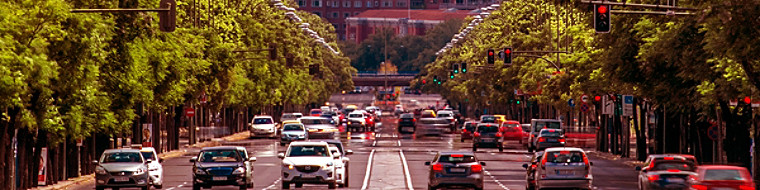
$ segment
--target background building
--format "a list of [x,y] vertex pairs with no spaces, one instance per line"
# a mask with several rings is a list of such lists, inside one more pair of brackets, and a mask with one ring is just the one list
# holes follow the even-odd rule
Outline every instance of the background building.
[[451,19],[462,19],[472,14],[478,14],[474,11],[468,10],[397,10],[368,10],[355,16],[346,19],[347,27],[345,31],[348,40],[359,43],[375,32],[377,28],[392,28],[397,36],[411,35],[424,35],[427,29],[431,29],[441,22]]

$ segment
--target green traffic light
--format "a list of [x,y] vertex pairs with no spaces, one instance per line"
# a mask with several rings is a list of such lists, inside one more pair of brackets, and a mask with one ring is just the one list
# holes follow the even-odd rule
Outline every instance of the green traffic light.
[[450,75],[450,78],[453,79],[454,79],[454,75]]
[[521,103],[518,99],[517,104],[519,105]]
[[466,73],[467,71],[468,70],[463,68],[462,71],[462,73]]
[[440,81],[436,83],[438,83],[440,86],[441,82]]

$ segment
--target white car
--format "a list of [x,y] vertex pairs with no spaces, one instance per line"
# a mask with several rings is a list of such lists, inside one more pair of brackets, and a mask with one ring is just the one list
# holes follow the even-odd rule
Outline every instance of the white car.
[[278,157],[282,159],[282,189],[289,189],[291,182],[295,184],[296,188],[302,187],[304,183],[327,184],[329,189],[335,189],[337,184],[335,176],[336,174],[335,158],[340,158],[340,155],[335,155],[330,152],[328,143],[324,142],[292,142],[285,153],[279,153]]
[[261,115],[259,116],[255,116],[249,125],[250,135],[250,137],[254,137],[263,136],[273,138],[277,137],[277,123],[275,123],[271,116]]
[[366,122],[366,118],[364,114],[360,111],[355,111],[350,113],[349,112],[347,119],[347,126],[348,130],[346,131],[350,131],[350,129],[354,129],[358,131],[358,130],[365,131],[367,130]]
[[152,160],[148,164],[148,171],[150,180],[153,186],[158,189],[161,189],[163,184],[163,168],[161,162],[163,162],[163,159],[158,158],[158,155],[153,147],[142,147],[140,151],[145,160]]
[[334,155],[339,155],[336,157],[334,157],[335,173],[336,183],[337,183],[339,187],[346,187],[347,185],[347,178],[348,178],[346,169],[347,169],[345,164],[342,160],[343,156],[340,152],[340,148],[339,150],[338,147],[334,146],[329,146],[329,148],[330,152]]

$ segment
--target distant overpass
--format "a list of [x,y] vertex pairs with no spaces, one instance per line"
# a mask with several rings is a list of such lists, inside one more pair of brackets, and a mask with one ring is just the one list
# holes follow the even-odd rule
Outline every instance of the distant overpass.
[[351,77],[355,86],[384,86],[387,79],[387,86],[409,86],[411,81],[417,74],[416,72],[412,73],[398,73],[385,75],[385,74],[373,72],[361,72],[356,75]]

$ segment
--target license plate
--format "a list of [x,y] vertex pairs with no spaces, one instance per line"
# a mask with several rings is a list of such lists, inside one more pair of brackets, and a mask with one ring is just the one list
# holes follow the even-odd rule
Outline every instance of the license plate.
[[547,142],[557,142],[557,139],[548,139]]
[[556,171],[558,175],[572,175],[575,173],[571,170],[558,170]]
[[465,169],[463,168],[450,168],[449,171],[452,172],[459,172],[457,173],[465,172]]
[[301,174],[300,177],[305,178],[314,178],[317,176],[314,174]]
[[127,177],[114,177],[114,181],[117,182],[125,182],[129,181],[129,178]]
[[214,176],[212,179],[215,181],[223,181],[227,180],[227,176]]
[[483,139],[480,141],[485,142],[493,142],[493,139]]
[[668,178],[667,177],[666,182],[673,183],[681,183],[685,182],[685,180],[681,178]]

